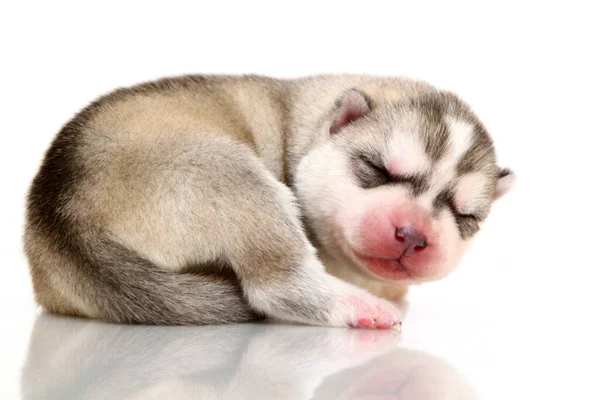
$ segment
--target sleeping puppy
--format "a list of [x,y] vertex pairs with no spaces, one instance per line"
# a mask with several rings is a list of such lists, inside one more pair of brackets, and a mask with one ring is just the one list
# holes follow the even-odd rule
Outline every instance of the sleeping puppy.
[[395,78],[342,75],[283,80],[260,77],[190,76],[165,79],[115,91],[92,103],[67,123],[55,138],[29,191],[25,244],[37,301],[49,311],[120,322],[152,324],[209,324],[243,322],[267,317],[318,325],[389,329],[401,323],[398,309],[377,295],[397,300],[409,285],[442,278],[453,270],[489,212],[493,202],[510,188],[514,175],[498,167],[491,138],[471,110],[455,96],[424,83]]

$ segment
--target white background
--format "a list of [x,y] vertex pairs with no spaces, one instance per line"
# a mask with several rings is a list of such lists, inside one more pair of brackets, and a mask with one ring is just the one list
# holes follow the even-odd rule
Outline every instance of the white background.
[[19,1],[0,5],[0,328],[0,398],[18,397],[20,369],[27,350],[31,326],[36,316],[21,242],[25,192],[51,139],[71,116],[93,98],[117,87],[164,76],[188,73],[256,73],[280,77],[294,77],[317,73],[349,72],[416,77],[455,92],[470,103],[494,137],[501,162],[517,171],[517,188],[497,204],[486,226],[456,274],[443,281],[418,288],[411,294],[413,329],[405,322],[409,344],[451,361],[472,383],[484,398],[600,398],[595,387],[599,370],[598,285],[600,281],[598,188],[600,127],[599,70],[600,31],[594,2],[439,2],[284,2],[166,2],[159,4],[124,2],[72,3]]

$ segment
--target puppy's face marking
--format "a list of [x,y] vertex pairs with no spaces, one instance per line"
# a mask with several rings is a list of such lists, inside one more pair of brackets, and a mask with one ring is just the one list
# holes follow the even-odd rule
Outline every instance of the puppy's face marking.
[[491,139],[473,113],[456,97],[448,93],[432,92],[408,101],[378,104],[357,90],[349,90],[338,103],[332,113],[331,126],[322,128],[331,136],[325,143],[315,148],[302,159],[296,172],[296,191],[309,227],[320,245],[328,253],[352,266],[362,274],[379,280],[415,283],[443,278],[454,269],[490,211],[492,202],[509,189],[514,179],[512,173],[498,168]]

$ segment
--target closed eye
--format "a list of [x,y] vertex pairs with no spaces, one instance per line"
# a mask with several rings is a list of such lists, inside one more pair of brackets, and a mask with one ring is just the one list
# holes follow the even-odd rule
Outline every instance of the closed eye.
[[434,208],[438,210],[442,209],[444,206],[448,208],[454,217],[458,220],[472,220],[476,222],[482,220],[481,216],[477,213],[460,213],[455,205],[453,198],[453,194],[450,190],[446,190],[438,194],[434,202]]
[[467,214],[455,213],[455,215],[457,218],[466,219],[471,219],[478,220],[478,219],[477,215],[473,214]]
[[407,185],[411,187],[415,195],[422,193],[428,188],[427,176],[423,174],[403,175],[392,175],[388,170],[388,169],[375,162],[365,155],[360,155],[360,159],[364,164],[367,167],[377,175],[379,179],[378,184],[395,183]]
[[472,213],[461,213],[457,211],[457,210],[454,206],[452,207],[455,212],[455,213],[458,217],[467,218],[477,218],[476,214]]
[[484,220],[485,216],[479,212],[478,211],[469,213],[460,213],[455,206],[451,202],[450,207],[450,209],[454,216],[456,218],[463,221],[472,221],[476,223],[478,223]]
[[378,156],[373,156],[364,153],[356,154],[351,160],[351,167],[361,187],[365,189],[369,189],[388,184],[400,184],[409,187],[414,196],[420,195],[428,189],[429,185],[427,175],[423,173],[404,175],[399,175],[391,174],[381,161]]
[[449,207],[454,216],[459,219],[466,220],[471,219],[476,221],[480,221],[479,215],[475,213],[460,213],[452,201],[449,201]]
[[387,181],[391,181],[392,177],[387,169],[381,166],[376,164],[371,160],[362,154],[360,157],[363,162],[370,168],[373,170]]

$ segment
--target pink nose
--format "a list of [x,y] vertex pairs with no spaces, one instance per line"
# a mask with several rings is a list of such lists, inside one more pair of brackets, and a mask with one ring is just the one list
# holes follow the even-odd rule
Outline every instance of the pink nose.
[[398,243],[399,247],[401,251],[404,256],[411,256],[421,252],[426,248],[428,244],[426,238],[419,232],[413,228],[409,226],[405,226],[397,229],[396,234],[396,239]]

